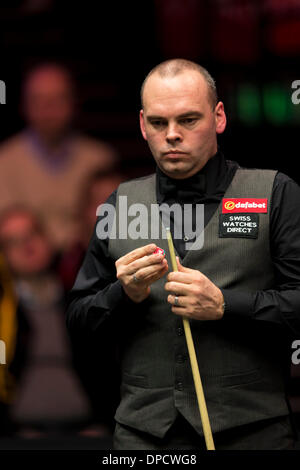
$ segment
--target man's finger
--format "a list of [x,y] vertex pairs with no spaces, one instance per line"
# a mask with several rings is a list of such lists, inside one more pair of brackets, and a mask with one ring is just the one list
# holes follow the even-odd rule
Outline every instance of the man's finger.
[[182,316],[188,319],[193,317],[189,314],[187,309],[185,308],[183,308],[172,306],[171,309],[173,313],[177,315]]
[[148,266],[151,266],[156,265],[162,263],[163,259],[164,259],[162,255],[160,254],[155,254],[153,255],[148,255],[133,261],[129,264],[127,266],[126,270],[128,274],[132,274],[136,273],[136,271],[140,270]]
[[[171,305],[177,308],[184,308],[188,306],[188,301],[186,296],[182,296],[168,295],[167,300]],[[178,303],[176,306],[175,300],[176,296],[178,299]]]
[[191,268],[186,267],[181,264],[178,256],[176,256],[178,271],[183,272],[190,273],[191,271],[191,274],[194,270]]
[[165,285],[165,290],[182,295],[187,295],[190,293],[190,289],[189,288],[190,284],[185,284],[177,282],[172,282],[174,281],[170,282],[167,282]]
[[152,243],[138,248],[134,250],[133,250],[122,257],[118,259],[117,263],[120,264],[129,264],[135,260],[147,255],[148,255],[154,252],[157,247],[156,245]]
[[167,260],[162,263],[157,265],[153,265],[140,269],[136,272],[136,276],[139,280],[149,282],[150,279],[152,282],[152,277],[155,277],[157,274],[160,275],[162,270],[163,270],[168,267],[167,266]]
[[167,265],[165,265],[155,274],[147,278],[146,281],[148,285],[152,284],[161,278],[166,274],[167,270],[168,270]]
[[194,276],[192,273],[188,273],[176,271],[173,271],[169,273],[167,279],[169,280],[167,281],[181,282],[179,283],[191,284],[194,282],[195,282]]

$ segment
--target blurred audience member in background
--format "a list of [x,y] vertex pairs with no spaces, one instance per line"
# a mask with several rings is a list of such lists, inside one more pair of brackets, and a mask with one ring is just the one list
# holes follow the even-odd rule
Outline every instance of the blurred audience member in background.
[[[26,355],[27,359],[23,369],[15,400],[12,405],[11,416],[17,427],[19,435],[29,437],[49,432],[81,432],[93,423],[91,402],[74,367],[71,343],[65,325],[64,308],[64,292],[56,271],[56,254],[38,219],[33,212],[20,206],[6,210],[0,219],[0,246],[12,273],[19,306],[28,321],[29,329]],[[108,432],[106,427],[98,428],[99,434]],[[87,372],[90,365],[86,364]]]
[[0,368],[0,436],[5,436],[13,434],[14,427],[10,417],[11,406],[14,401],[17,385],[24,362],[26,359],[26,342],[28,329],[28,325],[21,311],[17,307],[17,302],[12,280],[11,276],[4,258],[1,252],[0,259],[0,335],[1,345]]
[[[80,375],[92,403],[93,413],[95,421],[105,424],[112,434],[115,426],[114,415],[120,399],[119,390],[120,385],[119,368],[116,344],[111,340],[114,336],[113,332],[109,330],[112,326],[107,324],[106,329],[101,330],[97,336],[84,330],[77,335],[73,333],[71,337],[73,348],[75,366]],[[67,251],[61,256],[58,265],[58,271],[66,293],[71,289],[86,252],[89,241],[95,228],[97,207],[105,202],[109,196],[118,186],[125,179],[117,166],[112,169],[100,170],[91,175],[82,188],[81,209],[82,225],[78,241]]]
[[10,138],[0,146],[0,210],[17,203],[25,204],[35,210],[40,216],[55,247],[63,251],[71,246],[78,237],[80,221],[79,204],[80,190],[88,177],[97,170],[109,168],[115,164],[117,157],[115,150],[109,144],[81,135],[72,128],[75,114],[75,94],[73,81],[67,69],[56,63],[44,63],[31,70],[27,75],[23,85],[22,110],[27,126],[22,132]]
[[113,191],[117,189],[119,184],[125,179],[117,168],[116,168],[112,170],[108,169],[104,171],[100,170],[94,173],[85,184],[82,193],[81,209],[82,219],[82,239],[86,248],[91,238],[93,230],[95,228],[97,208],[106,201]]
[[81,264],[93,232],[95,225],[97,216],[96,214],[98,206],[105,202],[109,196],[118,186],[124,179],[118,167],[117,166],[104,170],[99,170],[92,174],[84,183],[81,189],[81,198],[79,207],[81,216],[81,226],[78,232],[78,238],[71,248],[62,255],[59,268],[60,276],[63,281],[66,292],[72,288],[78,271]]

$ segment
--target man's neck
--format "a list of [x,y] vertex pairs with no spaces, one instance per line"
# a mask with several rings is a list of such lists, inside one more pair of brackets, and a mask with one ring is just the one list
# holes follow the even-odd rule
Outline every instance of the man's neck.
[[53,153],[61,148],[62,145],[64,145],[66,139],[68,134],[67,132],[63,132],[55,135],[50,135],[39,133],[34,130],[33,129],[33,133],[41,145],[50,152]]
[[26,132],[31,144],[35,150],[35,154],[42,160],[52,167],[53,169],[60,168],[65,165],[70,158],[71,154],[70,149],[71,149],[72,135],[70,131],[67,131],[63,134],[55,136],[48,136],[42,135],[33,129],[28,129]]

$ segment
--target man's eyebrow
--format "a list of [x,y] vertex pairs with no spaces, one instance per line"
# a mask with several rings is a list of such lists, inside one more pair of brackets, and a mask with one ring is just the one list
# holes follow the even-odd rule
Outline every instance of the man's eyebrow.
[[[204,114],[198,111],[189,111],[187,112],[176,116],[177,120],[179,117],[179,119],[191,117],[202,117],[203,115]],[[166,118],[162,117],[164,116],[154,115],[148,115],[147,118],[149,120],[165,120]]]
[[150,115],[145,117],[149,120],[161,120],[166,119],[161,116],[157,115]]
[[177,118],[183,119],[181,118],[196,117],[202,117],[203,115],[204,114],[198,111],[188,111],[188,112],[178,115]]

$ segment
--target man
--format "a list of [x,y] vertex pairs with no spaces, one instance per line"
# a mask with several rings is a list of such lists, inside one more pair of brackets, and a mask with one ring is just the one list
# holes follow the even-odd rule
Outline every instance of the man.
[[113,148],[109,145],[78,133],[73,129],[76,106],[73,80],[68,70],[60,64],[52,63],[43,63],[30,70],[25,79],[23,86],[22,109],[27,128],[1,144],[0,151],[0,211],[14,204],[25,204],[38,213],[46,227],[49,236],[57,249],[63,251],[72,245],[77,238],[80,227],[79,207],[82,187],[91,174],[98,170],[108,168],[116,161],[116,154]]
[[[226,119],[223,103],[218,101],[214,81],[205,69],[192,62],[181,59],[174,59],[160,64],[149,73],[142,86],[141,130],[157,164],[156,174],[121,184],[107,201],[115,207],[115,221],[122,221],[122,202],[125,195],[129,209],[137,201],[149,209],[143,224],[151,223],[151,206],[158,202],[163,222],[171,203],[192,204],[191,218],[199,233],[186,233],[185,226],[181,238],[174,236],[181,222],[175,216],[170,222],[177,254],[178,272],[171,272],[167,243],[164,237],[144,239],[114,235],[113,226],[109,236],[101,238],[100,217],[83,263],[71,292],[67,314],[68,328],[111,329],[117,344],[121,370],[121,400],[115,415],[114,449],[204,449],[205,445],[181,316],[189,318],[216,449],[284,449],[292,447],[294,439],[284,387],[289,361],[289,336],[300,332],[300,189],[290,178],[275,171],[241,169],[237,163],[225,160],[217,145],[217,135],[225,131]],[[197,207],[204,203],[204,245],[195,250],[201,231],[197,225]],[[167,251],[167,257],[153,253],[157,245]]]

